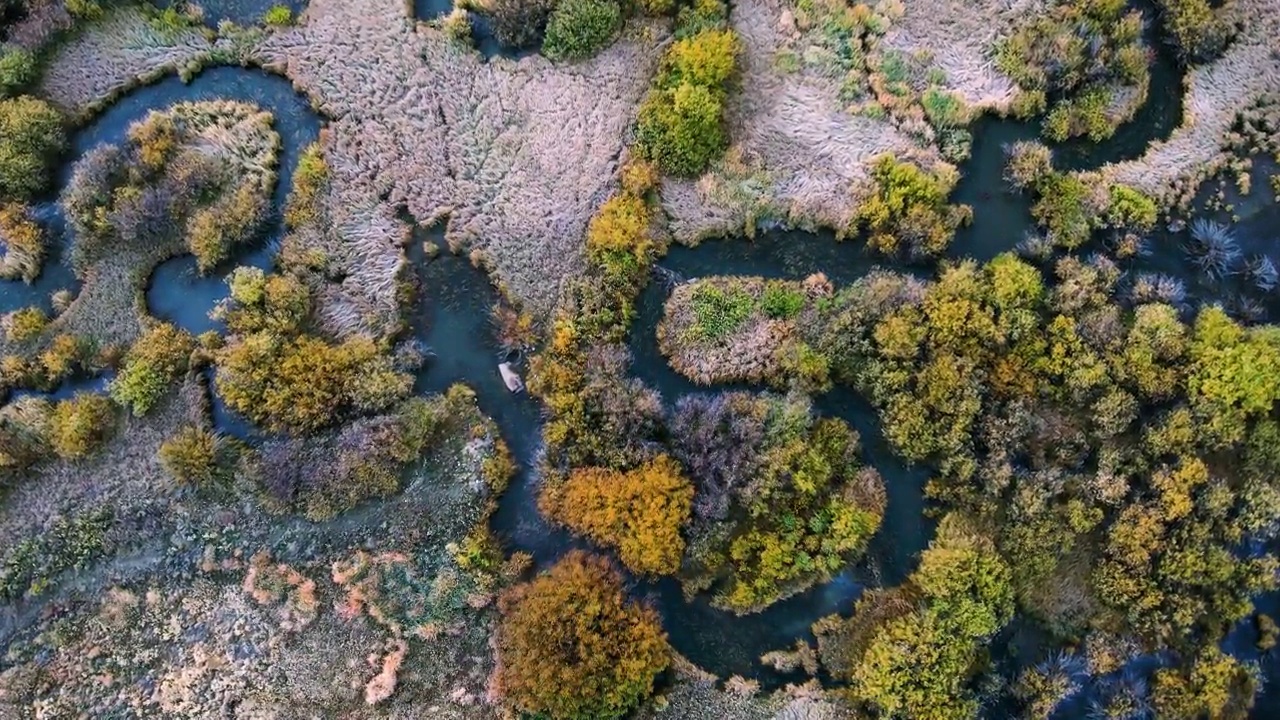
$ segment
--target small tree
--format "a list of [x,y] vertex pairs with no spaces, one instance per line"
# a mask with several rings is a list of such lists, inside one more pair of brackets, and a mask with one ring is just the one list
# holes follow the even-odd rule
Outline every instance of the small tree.
[[194,338],[187,332],[167,323],[160,323],[140,337],[126,355],[124,365],[110,387],[111,396],[119,403],[130,408],[135,416],[145,415],[164,395],[170,385],[188,370],[189,356],[196,346]]
[[106,395],[87,393],[80,393],[70,400],[60,401],[54,408],[51,424],[50,443],[59,457],[66,459],[79,459],[93,452],[110,437],[115,425],[115,407]]
[[563,0],[553,12],[547,25],[542,54],[553,60],[579,60],[592,57],[611,42],[622,25],[622,15],[618,4],[612,0]]
[[679,530],[691,515],[693,487],[682,474],[679,464],[667,456],[662,455],[629,472],[619,472],[601,468],[589,468],[574,470],[563,488],[549,489],[544,498],[550,514],[570,527],[605,545],[618,548],[623,563],[639,573],[662,574],[674,573],[679,567],[685,544]]
[[0,100],[0,201],[7,198],[24,200],[44,188],[48,181],[48,173],[56,157],[66,145],[62,118],[54,108],[46,102],[31,97],[23,96],[14,99]]

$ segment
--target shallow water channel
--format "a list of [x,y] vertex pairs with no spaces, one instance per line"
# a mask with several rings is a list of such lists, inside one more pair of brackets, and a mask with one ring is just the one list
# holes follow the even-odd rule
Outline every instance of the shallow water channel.
[[[904,465],[885,446],[873,408],[853,392],[838,388],[814,401],[820,414],[842,417],[861,433],[865,460],[882,474],[890,497],[885,520],[864,561],[840,573],[833,581],[779,603],[761,613],[741,618],[711,608],[705,596],[686,603],[676,582],[635,583],[636,593],[655,602],[676,650],[718,675],[742,674],[772,685],[784,679],[756,661],[762,652],[792,646],[797,638],[810,637],[809,625],[829,613],[849,614],[864,587],[896,584],[906,577],[934,531],[921,494],[929,469]],[[536,511],[536,482],[532,473],[540,443],[540,409],[530,396],[509,394],[495,369],[500,357],[488,320],[498,295],[482,271],[446,251],[428,261],[422,243],[441,244],[439,230],[418,230],[408,252],[418,271],[422,301],[412,318],[413,334],[433,351],[417,379],[416,392],[437,392],[462,381],[476,390],[480,408],[497,422],[521,469],[492,519],[493,529],[515,550],[530,552],[543,565],[581,542],[547,523]],[[856,241],[837,243],[831,235],[770,229],[751,241],[736,239],[708,241],[695,248],[673,247],[660,262],[661,274],[643,293],[629,343],[633,358],[632,373],[659,391],[668,406],[687,393],[726,389],[698,387],[673,371],[658,351],[654,333],[671,283],[711,275],[734,274],[798,279],[821,270],[839,287],[852,282],[879,263]],[[131,92],[74,135],[72,161],[99,142],[121,142],[130,123],[176,102],[220,98],[253,102],[273,112],[283,144],[275,201],[282,208],[301,149],[317,137],[322,121],[284,79],[246,68],[217,68],[206,71],[188,85],[173,78]],[[981,119],[974,126],[973,158],[962,166],[964,176],[953,198],[974,206],[975,222],[958,235],[949,256],[988,259],[1013,247],[1031,225],[1027,200],[1006,190],[1001,178],[1005,143],[1037,137],[1038,127],[1006,120]],[[1180,74],[1165,57],[1157,65],[1147,106],[1112,139],[1097,146],[1075,142],[1059,147],[1060,167],[1088,167],[1138,156],[1150,141],[1166,137],[1181,117]],[[227,294],[222,271],[198,277],[192,257],[180,257],[157,267],[145,295],[150,313],[195,333],[220,328],[207,314]],[[54,256],[35,285],[0,281],[0,312],[39,302],[48,307],[49,293],[60,288],[76,289],[75,278]],[[1190,276],[1177,239],[1161,238],[1147,264],[1162,271]],[[280,229],[278,211],[270,234],[229,262],[269,268]],[[1258,244],[1280,217],[1275,206],[1258,207],[1245,221]],[[217,404],[214,419],[221,431],[253,438],[253,429]],[[51,201],[38,207],[42,221],[60,234],[60,213]],[[420,0],[415,6],[421,18],[444,11],[443,2]],[[931,275],[935,267],[895,268]],[[67,163],[58,186],[66,185],[72,162]]]

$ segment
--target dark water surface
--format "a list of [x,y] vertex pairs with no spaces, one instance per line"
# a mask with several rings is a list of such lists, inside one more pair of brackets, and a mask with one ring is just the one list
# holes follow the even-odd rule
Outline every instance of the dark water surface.
[[[494,35],[491,22],[487,15],[470,10],[468,14],[471,25],[471,39],[473,47],[485,58],[502,57],[515,60],[540,53],[540,40],[529,47],[512,48],[502,45]],[[443,18],[451,13],[454,8],[454,0],[413,0],[414,17],[421,22],[428,22]]]
[[[739,673],[771,685],[787,679],[761,667],[756,658],[768,650],[791,647],[797,638],[810,638],[810,624],[829,613],[849,614],[864,588],[897,584],[907,576],[934,533],[921,494],[930,470],[906,465],[886,447],[874,409],[852,391],[838,388],[814,400],[818,413],[844,418],[861,433],[864,459],[882,474],[890,498],[885,519],[863,562],[847,569],[830,582],[779,603],[761,613],[740,618],[712,608],[704,596],[686,603],[676,582],[634,582],[636,594],[651,599],[660,610],[674,647],[698,664],[722,676]],[[417,392],[439,392],[461,381],[475,390],[481,410],[496,420],[521,469],[491,520],[510,550],[528,551],[543,566],[582,542],[546,522],[536,510],[541,411],[532,397],[508,392],[496,369],[502,358],[488,318],[499,297],[483,272],[446,251],[428,261],[422,243],[441,244],[439,231],[418,231],[408,253],[418,272],[421,301],[412,319],[413,337],[432,351],[414,386]],[[710,391],[676,374],[658,352],[654,332],[672,283],[712,275],[736,274],[799,279],[819,270],[843,287],[886,261],[869,256],[860,242],[837,243],[831,235],[774,229],[753,240],[711,240],[696,248],[672,247],[660,263],[660,276],[643,293],[629,343],[633,358],[632,374],[659,391],[669,407],[685,394]],[[73,159],[98,142],[120,142],[130,122],[179,101],[228,98],[254,102],[273,112],[283,143],[276,199],[278,209],[288,193],[300,151],[316,137],[322,122],[284,80],[255,70],[224,68],[208,70],[187,86],[172,78],[127,95],[74,136]],[[1007,192],[1001,179],[1005,144],[1038,136],[1036,126],[986,117],[975,124],[973,150],[954,198],[974,206],[976,222],[957,236],[949,255],[985,260],[1013,247],[1031,225],[1027,199]],[[1099,146],[1074,141],[1058,146],[1056,160],[1060,168],[1084,168],[1138,156],[1150,141],[1166,137],[1181,115],[1180,71],[1164,57],[1155,69],[1149,101],[1136,118]],[[219,328],[207,314],[226,294],[221,272],[198,278],[190,256],[163,263],[152,276],[146,295],[149,312],[194,332]],[[7,311],[34,302],[45,302],[52,289],[76,286],[67,268],[51,261],[36,286],[0,282],[0,310]],[[1250,246],[1272,251],[1280,210],[1268,203],[1238,207],[1243,220],[1238,232]],[[1160,238],[1143,266],[1190,277],[1176,232]],[[278,212],[268,237],[236,258],[234,263],[269,268],[279,228]],[[213,416],[219,429],[243,437],[256,437],[255,430],[216,403]],[[415,10],[420,19],[436,17],[452,8],[445,0],[417,0]],[[1248,628],[1238,629],[1226,644],[1248,658]],[[60,221],[55,206],[40,205],[41,219],[56,228]],[[257,0],[206,6],[249,9],[261,15]],[[889,266],[930,276],[936,268]],[[1030,630],[1016,644],[1034,647]],[[59,183],[70,175],[69,162]],[[528,363],[517,362],[522,375]],[[1268,190],[1258,186],[1254,198]]]

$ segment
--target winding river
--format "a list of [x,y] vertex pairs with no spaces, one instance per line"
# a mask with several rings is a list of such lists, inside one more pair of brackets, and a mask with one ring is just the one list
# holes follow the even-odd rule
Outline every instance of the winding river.
[[[788,679],[762,667],[756,659],[765,651],[792,646],[797,638],[809,638],[812,621],[831,613],[849,613],[864,587],[896,584],[906,577],[934,532],[921,496],[929,468],[905,465],[887,449],[872,407],[850,390],[839,388],[816,399],[819,412],[844,418],[861,433],[866,460],[881,472],[890,496],[884,524],[863,561],[827,583],[779,603],[762,613],[740,618],[711,608],[705,596],[686,603],[675,581],[635,582],[635,593],[656,603],[676,650],[718,675],[742,674],[771,686]],[[540,409],[531,397],[508,393],[495,369],[499,353],[489,326],[489,311],[499,298],[485,275],[461,257],[444,252],[427,261],[422,243],[441,243],[440,230],[418,230],[409,250],[423,290],[412,320],[413,334],[434,352],[416,380],[416,392],[435,392],[461,381],[475,389],[481,409],[496,421],[522,468],[491,521],[511,549],[529,552],[543,565],[581,542],[546,523],[536,510],[536,482],[532,472],[540,442]],[[213,68],[186,84],[173,77],[129,93],[75,134],[71,161],[96,144],[122,142],[129,125],[151,111],[179,102],[220,98],[253,102],[273,112],[283,144],[275,201],[279,209],[292,186],[292,177],[301,149],[316,139],[323,122],[283,78],[245,68]],[[878,263],[856,242],[838,243],[829,235],[771,229],[753,241],[716,239],[694,248],[672,247],[660,264],[667,277],[690,279],[718,273],[797,278],[822,270],[839,286],[854,281]],[[1031,225],[1027,199],[1003,189],[1004,144],[1038,136],[1036,125],[984,117],[974,125],[973,157],[963,166],[964,176],[953,197],[974,206],[975,222],[957,236],[949,255],[984,260],[1012,248]],[[1163,53],[1153,74],[1150,98],[1136,119],[1099,146],[1073,142],[1059,147],[1059,166],[1079,168],[1135,157],[1153,140],[1166,137],[1181,117],[1181,74]],[[145,294],[150,313],[195,333],[221,328],[207,314],[226,294],[222,271],[201,278],[194,271],[194,259],[186,255],[163,263],[155,270]],[[629,344],[633,357],[632,373],[659,391],[668,405],[689,392],[708,392],[675,373],[657,351],[654,334],[670,285],[655,279],[642,294]],[[75,278],[54,253],[35,285],[0,281],[0,312],[47,301],[54,289],[77,290]],[[1280,226],[1280,207],[1250,200],[1236,209],[1243,219],[1237,228],[1250,252],[1274,248],[1268,229]],[[1154,252],[1134,267],[1176,274],[1191,283],[1200,283],[1184,259],[1180,239],[1171,234],[1154,238]],[[269,234],[230,262],[269,268],[281,229],[278,210]],[[245,438],[256,434],[249,425],[216,404],[215,421],[220,430]],[[61,236],[61,217],[51,199],[37,208],[41,221]],[[420,18],[445,10],[438,0],[417,0]],[[477,38],[486,56],[496,52],[486,31],[477,27]],[[224,12],[249,14],[249,2],[227,1]],[[65,185],[72,162],[60,173],[59,186]],[[1198,285],[1206,296],[1222,288]],[[899,268],[931,274],[933,267]],[[59,397],[86,385],[58,389]]]

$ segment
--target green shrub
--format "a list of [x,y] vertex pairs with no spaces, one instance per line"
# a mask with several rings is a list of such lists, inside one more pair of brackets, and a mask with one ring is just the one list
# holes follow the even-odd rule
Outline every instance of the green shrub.
[[804,307],[805,301],[804,293],[784,282],[773,281],[767,284],[761,299],[761,307],[768,317],[779,319],[790,319],[798,315]]
[[731,80],[735,72],[737,58],[741,50],[741,43],[732,30],[709,30],[674,43],[663,56],[657,78],[659,87],[673,89],[683,84],[699,85],[709,88],[724,88]]
[[756,307],[755,299],[747,292],[739,288],[724,290],[713,284],[705,284],[699,286],[692,298],[692,309],[696,318],[697,333],[704,339],[714,340],[723,338],[731,334],[750,318]]
[[1069,249],[1077,247],[1089,240],[1092,231],[1094,218],[1088,203],[1090,191],[1085,182],[1075,175],[1054,173],[1042,179],[1036,187],[1039,198],[1032,208],[1032,214],[1038,223],[1047,229],[1055,244]]
[[948,205],[947,200],[957,179],[954,173],[928,172],[910,162],[899,162],[890,154],[878,157],[871,172],[876,191],[859,208],[850,229],[852,234],[865,227],[869,234],[868,245],[888,256],[904,251],[912,257],[934,256],[946,249],[958,227],[970,217],[972,209],[962,205]]
[[11,96],[31,82],[34,77],[36,69],[34,58],[29,52],[19,48],[5,49],[0,47],[0,99]]
[[699,174],[716,158],[722,154],[728,142],[722,126],[722,99],[706,87],[684,84],[672,90],[652,90],[640,110],[637,129],[638,149],[646,158],[655,162],[668,174],[683,176],[693,176]]
[[69,14],[74,18],[80,20],[95,20],[101,18],[104,13],[102,6],[95,0],[64,0],[64,4]]
[[50,443],[57,455],[64,459],[77,459],[85,457],[99,448],[113,433],[115,425],[115,406],[106,395],[79,392],[73,399],[60,401],[55,405],[51,421]]
[[0,101],[0,201],[7,199],[25,200],[41,190],[47,185],[50,171],[58,155],[65,148],[66,141],[62,117],[50,104],[34,98],[23,96]]
[[267,26],[276,27],[284,27],[292,24],[293,18],[292,10],[287,5],[275,5],[268,9],[263,17],[263,21]]
[[728,8],[724,0],[693,0],[693,2],[681,6],[676,16],[675,38],[680,39],[691,37],[705,31],[726,28],[728,21]]
[[1106,213],[1106,223],[1112,227],[1129,229],[1146,233],[1154,228],[1158,218],[1158,210],[1154,200],[1140,191],[1125,185],[1117,184],[1110,187],[1110,200]]
[[709,29],[677,41],[664,54],[655,84],[640,109],[637,126],[637,150],[642,157],[655,163],[667,174],[690,176],[702,173],[711,162],[722,154],[728,142],[723,125],[723,104],[727,85],[734,74],[740,44],[733,31]]
[[1209,0],[1156,0],[1160,8],[1165,28],[1174,41],[1184,59],[1196,62],[1203,62],[1214,58],[1223,51],[1231,37],[1232,27],[1225,17],[1219,14]]
[[197,211],[188,223],[187,234],[187,246],[197,260],[197,269],[202,274],[208,273],[228,258],[233,248],[250,241],[261,226],[267,212],[267,197],[261,188],[252,183],[244,183],[217,203]]
[[123,367],[110,387],[111,396],[124,407],[130,408],[135,416],[145,416],[164,395],[170,385],[187,371],[190,357],[196,346],[195,339],[187,332],[167,323],[162,323],[155,326],[142,335],[125,356]]
[[953,128],[969,124],[969,111],[962,98],[958,93],[939,90],[935,88],[928,88],[921,97],[921,104],[931,124],[938,129]]
[[615,0],[561,0],[551,15],[548,22],[542,49],[545,56],[554,60],[580,60],[590,58],[612,42],[622,24],[621,9]]

